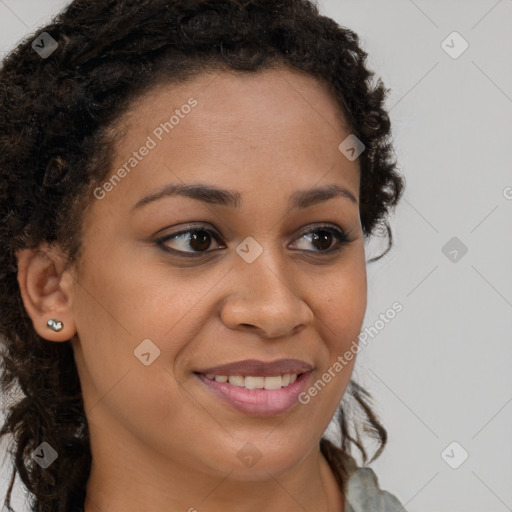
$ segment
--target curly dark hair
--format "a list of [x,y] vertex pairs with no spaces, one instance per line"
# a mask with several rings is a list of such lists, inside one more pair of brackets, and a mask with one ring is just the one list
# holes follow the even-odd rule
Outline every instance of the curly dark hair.
[[[37,334],[23,304],[17,279],[16,250],[37,247],[42,241],[59,243],[73,264],[80,260],[82,216],[96,186],[108,178],[112,168],[112,146],[117,135],[112,126],[136,99],[156,85],[184,82],[206,71],[234,70],[252,72],[282,65],[295,67],[325,83],[338,101],[352,132],[366,145],[360,157],[360,216],[364,237],[386,232],[389,240],[386,252],[368,262],[384,257],[393,244],[387,217],[402,195],[406,180],[399,174],[393,152],[389,117],[383,105],[389,90],[366,67],[367,53],[360,48],[358,35],[318,12],[318,7],[310,0],[74,0],[46,26],[23,39],[4,59],[0,71],[0,242],[3,248],[0,258],[0,333],[3,343],[1,384],[4,396],[13,395],[4,407],[6,417],[0,436],[11,434],[12,477],[4,505],[11,511],[10,497],[17,472],[31,495],[30,510],[41,512],[83,511],[86,485],[91,466],[89,434],[78,375],[71,344],[49,342]],[[363,430],[380,444],[370,462],[380,455],[388,436],[370,406],[371,396],[351,379],[337,414],[341,438],[340,447],[323,436],[320,445],[341,486],[356,465],[350,446],[358,447],[365,465],[369,459],[358,430],[354,414],[348,414],[349,398],[363,411]],[[33,461],[31,453],[45,440],[60,454],[57,461],[45,470]],[[32,47],[33,40],[46,31],[59,45],[47,58],[42,58]]]

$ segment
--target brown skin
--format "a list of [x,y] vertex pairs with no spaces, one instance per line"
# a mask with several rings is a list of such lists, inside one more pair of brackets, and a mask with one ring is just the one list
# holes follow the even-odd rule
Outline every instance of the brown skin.
[[[272,361],[282,358],[302,359],[314,365],[310,386],[356,341],[365,315],[367,294],[365,255],[358,205],[340,196],[299,211],[287,207],[288,196],[297,190],[332,184],[344,186],[359,200],[359,165],[343,157],[337,147],[349,134],[335,99],[318,80],[286,68],[249,74],[206,74],[184,85],[159,87],[138,100],[124,121],[131,127],[116,146],[114,170],[119,169],[157,127],[192,97],[199,103],[106,197],[93,200],[84,214],[84,252],[78,266],[67,268],[60,248],[42,244],[39,251],[19,251],[19,282],[24,304],[39,335],[56,343],[71,339],[81,383],[90,432],[93,463],[87,490],[86,512],[179,511],[270,511],[341,511],[344,498],[318,444],[346,389],[355,363],[355,358],[307,405],[297,404],[286,413],[272,417],[252,417],[236,411],[215,397],[192,372],[208,367],[250,358]],[[238,209],[209,204],[185,197],[165,197],[131,213],[132,205],[164,184],[201,182],[240,192],[243,203]],[[211,253],[188,259],[166,253],[154,243],[157,237],[176,233],[191,221],[219,233],[220,237],[193,244],[191,234],[165,243],[176,250]],[[337,239],[317,244],[307,234],[316,222],[342,227],[351,240],[340,252],[321,256]],[[150,366],[144,366],[134,355],[133,350],[148,337],[162,352]],[[263,247],[263,253],[250,265],[237,254],[236,247],[250,235]],[[263,454],[255,465],[247,468],[236,454],[249,441]],[[63,321],[63,331],[53,332],[45,326],[49,317]]]

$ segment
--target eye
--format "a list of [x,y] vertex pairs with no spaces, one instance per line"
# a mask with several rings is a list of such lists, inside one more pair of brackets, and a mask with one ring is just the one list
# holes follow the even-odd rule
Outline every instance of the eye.
[[[200,253],[214,252],[206,250],[210,247],[212,240],[220,241],[220,237],[213,231],[202,226],[193,229],[189,228],[185,229],[173,234],[169,235],[156,240],[156,244],[160,246],[164,250],[186,257],[194,256]],[[170,248],[168,242],[168,241],[172,240],[176,242],[177,249]],[[192,248],[192,251],[185,249]]]
[[[203,226],[192,228],[189,227],[178,232],[157,239],[155,243],[165,251],[185,257],[193,257],[215,251],[210,249],[213,240],[221,244],[221,238],[217,233]],[[307,252],[314,252],[326,254],[338,251],[345,245],[350,242],[346,234],[342,229],[332,226],[319,225],[301,235],[298,240],[305,240],[317,248],[312,250],[302,247],[297,247]],[[225,245],[220,245],[217,249],[227,248]],[[170,247],[170,241],[174,242],[174,248]]]
[[299,240],[305,239],[310,243],[319,248],[319,249],[311,251],[312,250],[305,249],[303,250],[310,252],[319,252],[325,254],[338,251],[345,245],[350,242],[345,232],[338,228],[323,225],[319,225],[308,231],[299,237]]

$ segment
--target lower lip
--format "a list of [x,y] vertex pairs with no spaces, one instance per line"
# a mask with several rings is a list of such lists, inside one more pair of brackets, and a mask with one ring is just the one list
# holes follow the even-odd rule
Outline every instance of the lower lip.
[[273,416],[281,414],[287,411],[297,404],[299,395],[303,392],[311,374],[311,370],[300,375],[294,383],[282,388],[269,390],[263,389],[247,389],[244,387],[235,386],[228,383],[223,383],[208,379],[204,374],[195,374],[210,390],[230,405],[244,414],[256,416]]

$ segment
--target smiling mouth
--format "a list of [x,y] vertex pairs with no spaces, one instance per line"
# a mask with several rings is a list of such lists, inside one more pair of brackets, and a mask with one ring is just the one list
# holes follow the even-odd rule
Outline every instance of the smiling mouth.
[[301,373],[289,373],[276,375],[254,376],[204,374],[199,372],[193,373],[205,387],[210,396],[218,397],[222,403],[246,415],[253,416],[268,417],[283,414],[299,404],[299,397],[306,387],[312,375],[312,370]]
[[295,382],[302,373],[298,374],[294,373],[287,373],[273,376],[259,376],[223,375],[205,374],[206,378],[212,381],[223,383],[227,383],[233,386],[239,387],[243,387],[246,389],[259,389],[274,390],[289,386]]

